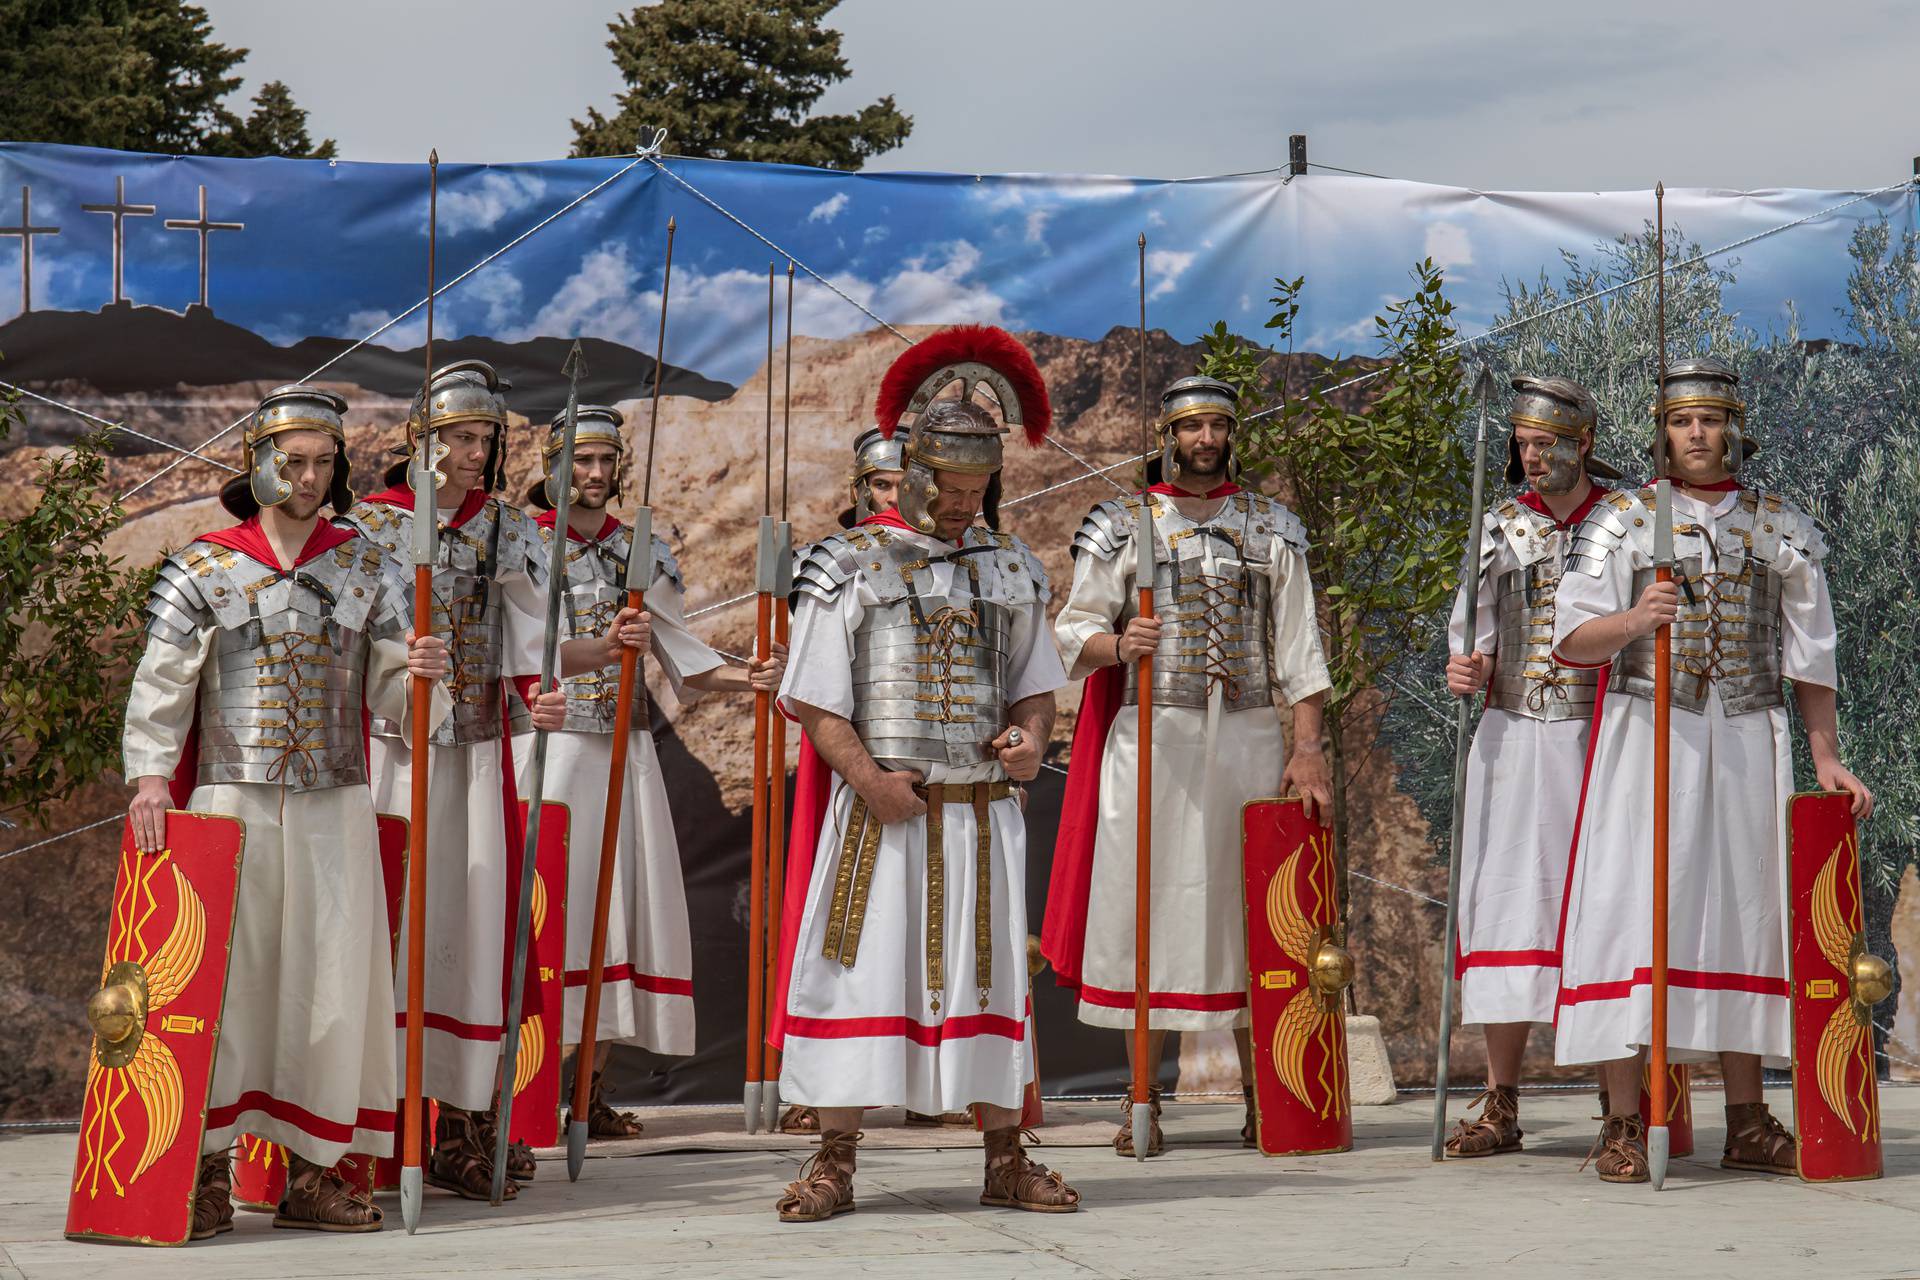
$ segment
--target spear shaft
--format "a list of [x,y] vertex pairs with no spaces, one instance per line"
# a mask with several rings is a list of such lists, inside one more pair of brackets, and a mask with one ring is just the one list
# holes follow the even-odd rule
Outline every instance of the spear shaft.
[[[1669,846],[1671,687],[1671,627],[1663,623],[1654,635],[1654,757],[1651,981],[1648,1146],[1650,1179],[1655,1190],[1663,1188],[1669,1161],[1667,1041],[1668,1004]],[[1666,369],[1664,185],[1656,183],[1657,270],[1656,275],[1657,368],[1655,449],[1656,491],[1654,568],[1657,583],[1672,582],[1674,559],[1672,503],[1666,432]]]
[[[1152,690],[1153,654],[1140,656],[1136,673],[1138,710],[1137,731],[1139,757],[1137,798],[1134,1010],[1131,1133],[1136,1160],[1145,1160],[1151,1145],[1152,1114],[1151,1087],[1159,1064],[1149,1061],[1149,1043],[1152,845]],[[1153,495],[1142,492],[1136,532],[1136,580],[1138,617],[1154,619],[1155,531],[1153,517]],[[1138,383],[1142,430],[1142,469],[1153,452],[1151,417],[1146,391],[1146,237],[1142,232],[1137,240],[1139,274]]]

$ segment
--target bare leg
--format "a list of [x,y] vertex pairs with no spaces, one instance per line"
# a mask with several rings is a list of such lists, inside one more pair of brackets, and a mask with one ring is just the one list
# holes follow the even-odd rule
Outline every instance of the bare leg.
[[594,1057],[593,1073],[597,1075],[605,1070],[610,1060],[611,1043],[607,1041],[600,1041],[596,1046]]
[[820,1126],[823,1131],[850,1133],[859,1130],[864,1108],[846,1107],[844,1108],[819,1108]]
[[1524,1057],[1531,1029],[1531,1023],[1488,1023],[1484,1029],[1489,1068],[1488,1087],[1517,1087],[1520,1082]]
[[1724,1052],[1719,1055],[1723,1077],[1725,1101],[1728,1106],[1757,1103],[1763,1100],[1762,1060],[1758,1055]]
[[1644,1050],[1631,1057],[1601,1063],[1599,1072],[1602,1085],[1608,1096],[1608,1116],[1638,1116],[1641,1085],[1644,1067]]
[[1243,1087],[1251,1087],[1254,1083],[1253,1053],[1250,1027],[1236,1027],[1233,1032],[1239,1063]]
[[976,1104],[982,1128],[987,1131],[1019,1126],[1023,1112],[1016,1108],[1009,1108],[983,1103]]
[[[1151,1068],[1148,1073],[1150,1085],[1157,1080],[1159,1064],[1164,1060],[1164,1047],[1167,1032],[1162,1029],[1150,1029],[1148,1035],[1148,1052]],[[1134,1035],[1129,1031],[1126,1035],[1126,1051],[1130,1072],[1134,1066]]]

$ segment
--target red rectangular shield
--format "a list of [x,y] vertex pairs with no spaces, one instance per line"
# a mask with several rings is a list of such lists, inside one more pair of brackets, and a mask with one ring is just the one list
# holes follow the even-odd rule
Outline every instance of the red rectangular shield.
[[1254,800],[1243,807],[1243,844],[1249,997],[1255,1080],[1256,1139],[1266,1155],[1296,1155],[1343,1151],[1352,1147],[1352,1121],[1344,1020],[1339,985],[1328,988],[1325,976],[1344,965],[1332,833],[1307,817],[1299,798]]
[[[1670,1157],[1683,1159],[1694,1152],[1694,1136],[1688,1067],[1684,1064],[1674,1063],[1668,1065],[1667,1118]],[[1650,1123],[1652,1116],[1652,1103],[1649,1085],[1651,1066],[1650,1062],[1643,1066],[1639,1108],[1643,1123]]]
[[1883,1167],[1870,1003],[1856,989],[1856,962],[1866,958],[1858,846],[1850,795],[1841,791],[1794,794],[1788,805],[1790,880],[1790,975],[1793,1016],[1793,1093],[1800,1178],[1811,1183],[1881,1178]]
[[236,817],[169,811],[166,822],[167,849],[148,855],[136,851],[130,822],[124,826],[100,990],[88,1007],[96,1029],[88,1076],[66,1231],[68,1237],[178,1246],[188,1239],[225,989],[245,828]]
[[[560,1040],[563,1013],[566,943],[566,904],[570,811],[564,803],[545,801],[542,806],[529,948],[541,990],[537,1001],[529,994],[526,1006],[540,1010],[522,1019],[509,1139],[537,1147],[552,1147],[560,1142],[561,1063]],[[508,878],[509,918],[516,918],[519,875]],[[529,802],[519,803],[523,829]]]

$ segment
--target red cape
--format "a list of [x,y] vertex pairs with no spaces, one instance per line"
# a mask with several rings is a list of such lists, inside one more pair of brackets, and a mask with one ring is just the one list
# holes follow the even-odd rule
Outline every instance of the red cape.
[[[460,507],[452,518],[446,521],[447,527],[457,528],[465,524],[483,509],[489,495],[483,488],[476,487],[467,491]],[[364,501],[384,504],[410,511],[414,510],[414,493],[410,487],[400,485],[369,496]]]
[[[569,541],[592,542],[602,542],[621,527],[621,523],[615,516],[607,515],[600,530],[589,540],[570,525],[568,531]],[[542,528],[553,529],[557,522],[557,511],[547,510],[536,516],[534,521]]]

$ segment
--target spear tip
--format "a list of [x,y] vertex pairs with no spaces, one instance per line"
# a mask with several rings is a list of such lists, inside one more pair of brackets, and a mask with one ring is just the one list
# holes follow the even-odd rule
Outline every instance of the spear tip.
[[790,258],[787,275],[790,280],[794,279],[796,267],[794,260]]
[[1141,232],[1138,237],[1137,243],[1140,248],[1144,249],[1146,242],[1146,238],[1144,232]]
[[439,161],[438,159],[437,148],[432,148],[428,158],[429,167],[437,167]]
[[1655,191],[1656,199],[1664,199],[1664,185],[1662,181],[1657,181]]
[[577,337],[572,343],[561,372],[571,380],[576,380],[586,374],[586,368],[580,342]]
[[1496,388],[1495,380],[1489,364],[1482,362],[1479,367],[1479,371],[1474,384],[1473,393],[1483,404],[1490,400]]
[[670,215],[669,222],[667,228],[670,235],[676,230],[676,221],[674,217]]

